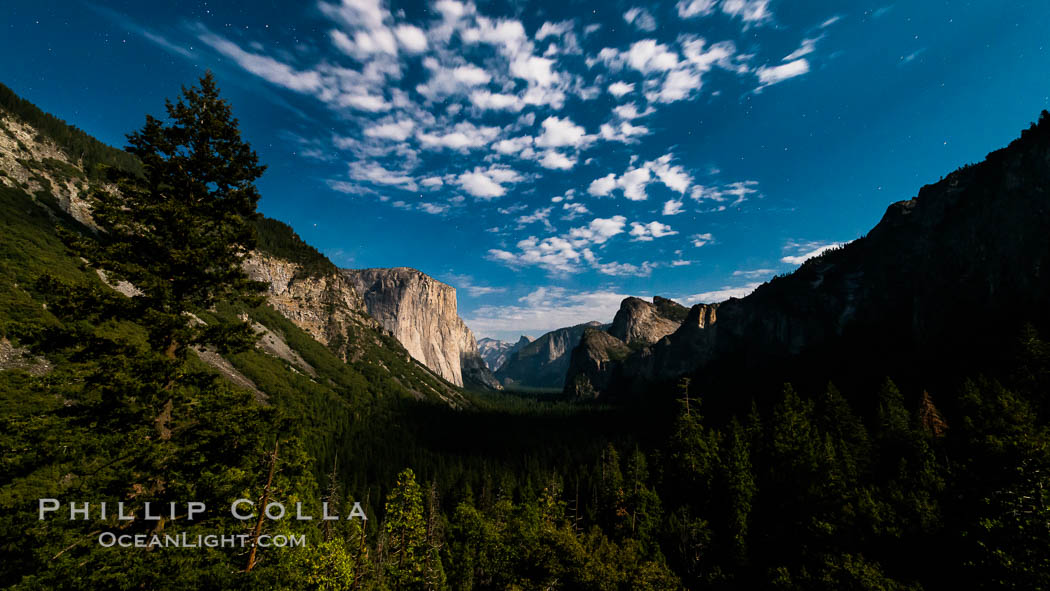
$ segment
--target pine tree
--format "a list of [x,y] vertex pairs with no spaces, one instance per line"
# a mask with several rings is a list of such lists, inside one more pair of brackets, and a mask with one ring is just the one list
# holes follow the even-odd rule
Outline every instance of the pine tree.
[[424,585],[427,533],[424,515],[422,492],[411,469],[405,469],[398,476],[396,484],[388,496],[385,508],[385,524],[384,528],[387,538],[387,564],[386,573],[392,587],[397,590],[408,589],[421,589]]
[[[206,324],[195,317],[220,300],[251,299],[255,291],[240,267],[240,257],[253,245],[252,220],[258,195],[252,183],[263,171],[249,145],[241,140],[229,107],[209,74],[168,108],[168,121],[148,117],[143,129],[129,136],[130,150],[142,163],[142,175],[114,169],[109,175],[120,191],[96,193],[92,213],[101,233],[64,231],[67,244],[110,282],[129,281],[134,288],[129,297],[99,282],[76,283],[50,276],[41,277],[36,285],[45,298],[50,319],[14,330],[21,343],[54,362],[55,370],[37,382],[37,387],[70,403],[57,417],[56,437],[40,444],[47,455],[66,457],[57,473],[67,476],[53,484],[53,495],[68,489],[89,490],[126,502],[131,510],[140,510],[146,500],[159,504],[195,499],[217,507],[256,488],[255,478],[266,469],[257,462],[274,443],[279,428],[274,410],[258,406],[247,391],[236,389],[188,356],[189,347],[213,346],[226,352],[253,344],[254,336],[245,323],[211,320]],[[194,569],[174,569],[169,562],[190,560],[165,552],[138,553],[131,561],[82,543],[47,567],[48,576],[63,577],[65,564],[92,563],[90,586],[113,586],[106,577],[121,577],[126,585],[148,580],[162,570],[177,571],[183,582],[193,582]],[[313,479],[302,470],[305,460],[298,451],[279,480],[294,481],[297,489],[309,492]],[[128,533],[160,533],[168,520],[137,521],[125,526]],[[237,524],[208,523],[206,519],[191,525],[226,532]],[[243,556],[223,571],[228,575],[245,567]],[[65,523],[71,541],[79,525]]]
[[129,152],[137,156],[145,168],[142,177],[113,168],[110,177],[120,191],[96,190],[93,217],[103,233],[95,240],[76,240],[77,251],[112,279],[129,281],[140,293],[131,299],[150,330],[150,344],[170,360],[182,360],[191,345],[213,345],[224,351],[246,346],[253,334],[244,323],[208,325],[190,321],[188,314],[209,308],[218,301],[232,301],[253,296],[259,291],[241,267],[242,257],[255,245],[256,237],[252,221],[257,218],[256,205],[260,196],[253,182],[265,171],[252,147],[242,140],[230,106],[221,96],[211,72],[200,79],[199,86],[185,89],[176,103],[166,102],[167,121],[148,116],[142,129],[129,135]]

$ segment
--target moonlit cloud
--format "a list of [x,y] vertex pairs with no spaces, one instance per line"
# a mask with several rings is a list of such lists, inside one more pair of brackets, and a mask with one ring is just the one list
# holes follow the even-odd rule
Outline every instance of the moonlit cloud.
[[503,196],[506,192],[505,184],[514,184],[523,178],[515,171],[505,167],[493,167],[486,170],[476,166],[472,171],[463,173],[458,176],[457,182],[461,188],[474,197],[484,200]]
[[689,305],[693,305],[699,303],[705,303],[709,304],[722,302],[731,298],[742,298],[751,294],[762,283],[750,283],[740,286],[725,286],[720,289],[694,294],[681,299],[682,303]]
[[682,0],[675,5],[679,16],[685,19],[708,15],[713,12],[717,0]]
[[795,251],[795,254],[783,256],[780,260],[783,263],[791,265],[799,265],[812,258],[817,257],[831,250],[842,246],[842,243],[799,242],[789,242],[784,248],[788,251]]
[[630,234],[633,241],[651,241],[657,238],[668,236],[672,236],[678,234],[670,226],[657,221],[653,221],[646,224],[636,222],[632,222]]
[[701,233],[699,234],[695,234],[691,237],[692,245],[698,248],[710,244],[714,242],[714,236],[710,233]]
[[593,321],[610,322],[627,295],[613,291],[572,291],[557,286],[541,286],[522,296],[509,305],[497,306],[482,306],[464,320],[472,331],[481,336],[491,336],[512,340],[524,333],[536,337],[552,330]]
[[638,7],[632,7],[625,12],[623,17],[626,22],[633,25],[640,31],[651,32],[657,30],[657,23],[655,18],[649,11],[644,8]]
[[762,87],[769,86],[793,78],[803,75],[809,72],[810,68],[807,60],[803,58],[794,61],[779,65],[770,67],[764,66],[759,68],[756,72]]
[[662,215],[667,216],[671,216],[676,215],[682,212],[683,201],[672,199],[665,202],[662,211]]
[[634,84],[618,81],[608,86],[608,92],[618,98],[630,93],[634,88]]
[[[215,33],[198,24],[191,29],[205,54],[217,55],[282,92],[315,100],[332,115],[295,153],[315,164],[339,165],[342,171],[321,176],[329,190],[370,197],[403,215],[429,214],[451,219],[478,238],[480,257],[516,270],[537,269],[555,275],[590,273],[611,281],[700,264],[681,252],[713,242],[696,220],[763,198],[757,180],[724,180],[708,170],[722,163],[697,161],[692,141],[683,141],[682,130],[704,119],[705,101],[718,102],[735,91],[729,80],[758,90],[807,74],[822,64],[823,28],[834,23],[831,15],[809,27],[807,36],[776,25],[769,0],[681,0],[658,11],[648,4],[627,4],[612,14],[542,22],[490,14],[485,6],[453,0],[437,0],[429,13],[407,16],[383,0],[324,0],[316,5],[323,25],[294,52],[264,43],[241,31]],[[795,50],[765,51],[764,35],[778,35],[768,46]],[[669,120],[666,113],[690,113],[682,119]],[[784,260],[807,254],[784,251]],[[747,43],[736,41],[750,27]]]

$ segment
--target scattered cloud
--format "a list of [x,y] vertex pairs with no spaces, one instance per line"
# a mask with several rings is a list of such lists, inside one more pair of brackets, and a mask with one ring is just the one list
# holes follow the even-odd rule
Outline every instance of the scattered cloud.
[[506,192],[505,184],[513,184],[522,180],[522,176],[508,167],[496,165],[486,169],[477,166],[471,171],[460,174],[457,178],[457,184],[465,191],[476,198],[484,200],[503,196]]
[[655,18],[649,11],[644,8],[638,7],[632,7],[625,12],[623,16],[624,20],[641,31],[652,32],[657,29],[657,23]]
[[621,81],[617,81],[609,85],[607,89],[609,93],[618,98],[623,96],[633,91],[635,86],[633,83],[626,83]]
[[464,320],[475,334],[512,340],[522,333],[536,337],[550,331],[591,321],[610,322],[627,295],[613,291],[571,291],[562,287],[541,286],[520,297],[512,305],[498,306],[484,306],[476,310]]
[[658,221],[653,221],[646,224],[635,222],[631,223],[630,235],[634,241],[651,241],[658,238],[675,235],[678,233],[669,226]]
[[665,202],[662,211],[662,215],[667,216],[671,216],[679,214],[683,211],[682,207],[684,203],[680,200],[672,199]]
[[793,252],[794,254],[785,255],[779,260],[783,263],[793,265],[800,265],[809,259],[819,256],[828,251],[842,246],[845,243],[813,242],[805,242],[789,241],[784,247],[784,252]]
[[766,66],[760,67],[756,72],[761,84],[759,88],[763,88],[769,86],[779,83],[783,81],[803,75],[810,71],[809,63],[806,59],[802,58],[793,61],[772,67]]
[[709,15],[714,11],[716,0],[682,0],[675,5],[679,16],[686,19]]
[[714,243],[714,236],[710,233],[703,233],[699,234],[696,234],[691,237],[692,244],[696,247],[702,247],[706,245]]
[[776,270],[767,268],[758,268],[756,269],[738,270],[734,271],[732,275],[735,277],[743,277],[749,279],[755,279],[763,277],[770,277],[776,274]]
[[463,274],[448,274],[442,277],[446,282],[457,290],[457,292],[464,292],[471,297],[479,297],[506,292],[506,288],[481,285],[476,284],[475,280],[472,276]]
[[762,283],[755,282],[740,286],[724,286],[719,289],[686,296],[680,300],[685,304],[692,305],[699,303],[718,303],[733,298],[741,298],[745,297],[754,291]]

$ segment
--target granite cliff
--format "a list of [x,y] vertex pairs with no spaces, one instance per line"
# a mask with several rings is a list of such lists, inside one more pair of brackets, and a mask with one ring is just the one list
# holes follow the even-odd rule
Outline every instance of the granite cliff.
[[629,346],[650,345],[678,329],[687,316],[689,309],[671,300],[657,296],[651,302],[635,297],[626,298],[615,316],[612,324],[607,332]]
[[564,392],[571,399],[592,399],[608,388],[618,365],[632,353],[655,343],[677,330],[688,317],[691,310],[669,299],[656,296],[651,302],[635,297],[629,297],[623,300],[619,309],[607,331],[586,330],[577,346],[572,351],[566,374]]
[[455,289],[415,269],[400,267],[387,269],[340,270],[341,275],[362,299],[368,314],[393,335],[408,351],[411,356],[453,384],[461,386],[499,389],[499,385],[481,357],[473,334],[458,315]]

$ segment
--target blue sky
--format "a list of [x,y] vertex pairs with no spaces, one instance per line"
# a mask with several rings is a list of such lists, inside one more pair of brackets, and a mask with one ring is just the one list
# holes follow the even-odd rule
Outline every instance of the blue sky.
[[592,319],[609,321],[625,295],[666,295],[688,304],[742,294],[822,248],[856,238],[875,225],[889,203],[915,195],[919,187],[1004,145],[1050,104],[1049,2],[688,0],[663,2],[389,2],[362,0],[291,2],[75,2],[6,0],[0,19],[0,81],[43,108],[115,145],[206,69],[212,69],[241,122],[242,130],[269,168],[260,182],[262,211],[287,223],[343,267],[412,266],[458,287],[460,312],[477,335],[510,339]]

